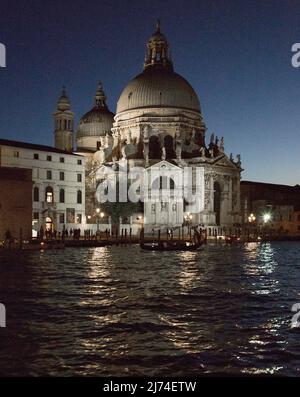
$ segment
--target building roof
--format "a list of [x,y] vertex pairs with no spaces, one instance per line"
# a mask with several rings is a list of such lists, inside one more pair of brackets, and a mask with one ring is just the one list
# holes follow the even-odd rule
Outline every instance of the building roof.
[[261,187],[271,188],[278,189],[295,189],[300,191],[300,185],[296,184],[298,185],[293,186],[289,185],[277,184],[261,182],[249,181],[241,181],[241,185],[246,185],[256,187],[254,186]]
[[21,148],[34,150],[41,151],[56,153],[69,155],[80,156],[79,154],[75,154],[75,153],[63,150],[58,149],[50,146],[36,144],[23,142],[19,141],[8,140],[4,139],[0,139],[0,145]]

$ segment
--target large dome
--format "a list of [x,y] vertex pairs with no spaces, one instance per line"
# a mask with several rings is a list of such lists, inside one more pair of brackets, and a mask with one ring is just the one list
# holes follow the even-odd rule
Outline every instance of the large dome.
[[191,85],[181,76],[173,71],[173,65],[168,48],[169,46],[165,37],[160,31],[160,27],[158,23],[156,32],[152,35],[147,44],[147,51],[144,63],[144,71],[129,82],[123,91],[118,101],[116,113],[118,114],[125,111],[136,109],[152,107],[162,107],[166,108],[170,107],[190,110],[200,112],[200,105],[198,97]]
[[200,112],[200,105],[198,97],[191,85],[180,75],[172,71],[161,68],[149,68],[129,82],[129,83],[123,91],[117,103],[117,113],[133,109],[152,107],[174,107],[192,110]]

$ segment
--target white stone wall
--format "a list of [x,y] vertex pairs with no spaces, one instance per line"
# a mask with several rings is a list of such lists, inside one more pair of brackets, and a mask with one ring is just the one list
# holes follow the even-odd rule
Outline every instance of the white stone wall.
[[[37,221],[33,219],[33,230],[38,231],[42,225],[45,230],[45,219],[48,215],[53,221],[53,226],[57,231],[61,231],[64,223],[60,223],[60,214],[64,214],[65,218],[65,224],[67,224],[67,208],[75,209],[75,222],[66,226],[75,228],[82,226],[77,222],[81,216],[81,223],[85,223],[85,158],[81,156],[76,155],[40,150],[0,145],[0,166],[17,167],[32,169],[33,189],[38,186],[39,190],[39,202],[33,201],[33,215],[39,212],[39,218]],[[50,204],[45,201],[45,191],[48,186],[53,188],[54,196],[54,202]],[[65,203],[59,203],[59,193],[60,189],[65,189]],[[82,193],[82,204],[77,204],[77,192],[79,189]],[[47,179],[47,171],[51,171],[52,175],[52,179]],[[60,180],[60,173],[64,172],[64,180]],[[81,175],[81,182],[77,180],[77,175]],[[39,159],[34,159],[34,154],[38,154]],[[47,161],[47,156],[51,156],[51,161]],[[64,157],[64,162],[59,161]],[[82,164],[77,164],[79,159]]]

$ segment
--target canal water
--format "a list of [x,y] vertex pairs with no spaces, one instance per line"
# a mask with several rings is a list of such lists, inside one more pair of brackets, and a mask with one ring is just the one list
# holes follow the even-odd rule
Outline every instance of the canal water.
[[252,243],[241,246],[206,246],[201,252],[177,253],[142,252],[138,246],[77,249],[53,252],[0,252],[0,302],[6,305],[8,327],[0,329],[0,375],[21,376],[59,375],[120,376],[126,375],[197,376],[208,374],[227,375],[251,374],[300,375],[300,328],[291,328],[292,306],[300,301],[300,245],[292,242],[278,243]]

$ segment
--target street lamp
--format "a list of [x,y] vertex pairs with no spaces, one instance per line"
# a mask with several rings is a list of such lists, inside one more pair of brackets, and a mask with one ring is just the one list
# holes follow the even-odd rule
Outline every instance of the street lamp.
[[192,221],[193,216],[188,212],[184,217],[185,222],[188,226],[188,234],[190,234],[190,225]]
[[249,223],[251,223],[255,222],[256,218],[254,214],[252,213],[251,213],[248,218]]
[[263,220],[265,224],[269,222],[271,219],[271,214],[269,213],[265,213],[263,216]]
[[99,220],[100,208],[96,208],[97,220],[97,234],[99,234]]

